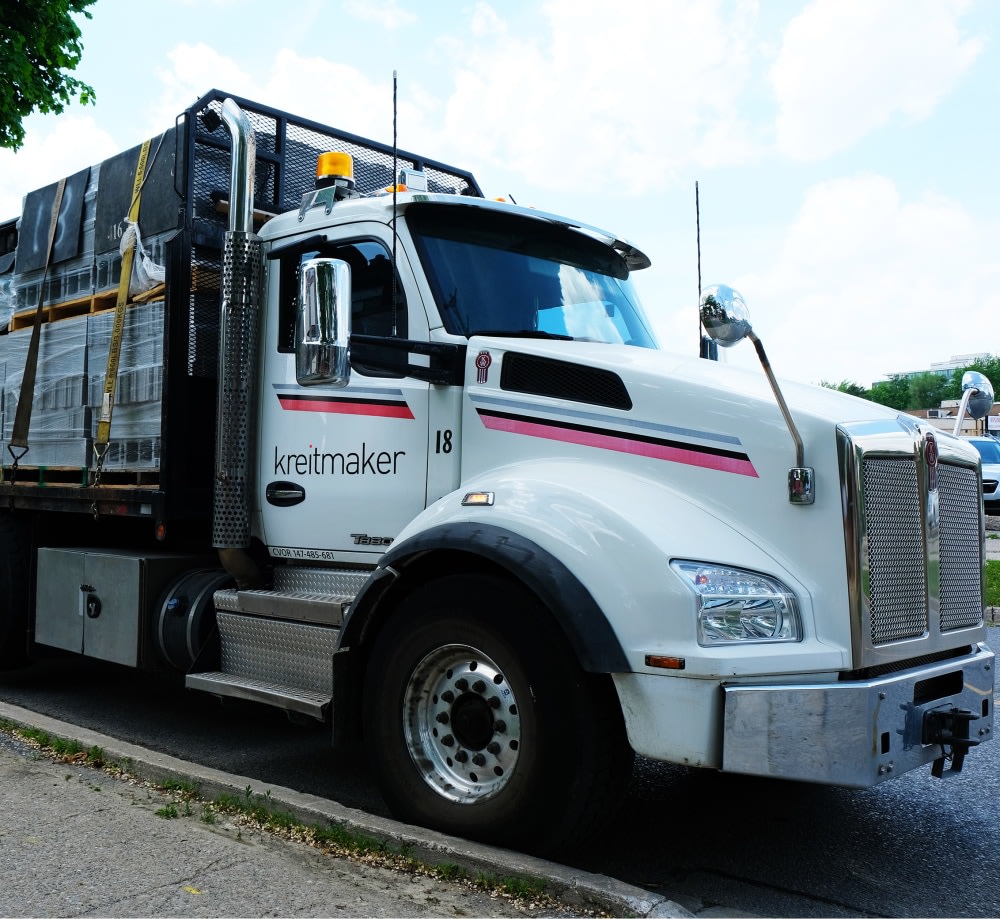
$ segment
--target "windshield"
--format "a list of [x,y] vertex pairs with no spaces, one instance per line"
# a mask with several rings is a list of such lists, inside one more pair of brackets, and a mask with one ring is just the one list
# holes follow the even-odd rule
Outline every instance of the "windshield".
[[540,220],[468,207],[416,203],[406,210],[407,223],[447,331],[466,336],[481,334],[545,336],[656,348],[657,344],[644,315],[623,258],[614,249],[578,232]]
[[981,456],[982,463],[987,464],[1000,464],[1000,441],[986,440],[976,440],[971,442]]

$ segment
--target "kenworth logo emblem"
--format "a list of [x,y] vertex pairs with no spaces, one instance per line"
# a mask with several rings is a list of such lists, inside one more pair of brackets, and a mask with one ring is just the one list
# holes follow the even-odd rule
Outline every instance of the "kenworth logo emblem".
[[938,487],[938,450],[936,440],[933,434],[928,434],[925,440],[924,451],[924,455],[928,473],[928,488],[932,491],[936,491]]

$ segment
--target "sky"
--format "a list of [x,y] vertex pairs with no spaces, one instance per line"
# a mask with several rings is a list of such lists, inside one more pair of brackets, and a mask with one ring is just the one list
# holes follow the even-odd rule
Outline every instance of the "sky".
[[[923,370],[963,355],[1000,355],[1000,6],[995,0],[670,0],[612,4],[602,0],[437,0],[433,3],[392,0],[159,0],[155,3],[97,0],[80,23],[84,58],[72,75],[96,89],[96,104],[27,118],[25,145],[16,153],[0,149],[0,221],[19,215],[24,195],[159,134],[209,89],[218,89],[389,144],[393,135],[393,73],[396,79],[398,146],[472,172],[485,192],[608,229],[646,252],[653,264],[633,278],[664,350],[697,355],[699,291],[722,282],[740,291],[775,374],[808,383],[855,382],[867,388],[891,374]],[[758,367],[751,343],[721,350],[723,361]]]

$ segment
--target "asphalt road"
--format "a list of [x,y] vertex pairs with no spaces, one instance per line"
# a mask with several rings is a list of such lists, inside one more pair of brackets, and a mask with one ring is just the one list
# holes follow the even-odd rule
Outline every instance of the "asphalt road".
[[[624,806],[610,830],[573,863],[576,867],[622,880],[681,903],[693,901],[730,907],[729,915],[788,916],[1000,916],[1000,745],[994,742],[972,751],[961,774],[941,781],[922,769],[870,790],[858,791],[723,775],[640,760]],[[113,666],[55,654],[30,669],[0,676],[0,699],[157,750],[265,782],[292,788],[380,816],[387,813],[358,756],[338,756],[332,751],[327,727],[294,725],[278,712],[246,703],[222,702],[184,689],[179,678],[137,673]],[[1000,648],[1000,628],[991,629],[992,646]]]

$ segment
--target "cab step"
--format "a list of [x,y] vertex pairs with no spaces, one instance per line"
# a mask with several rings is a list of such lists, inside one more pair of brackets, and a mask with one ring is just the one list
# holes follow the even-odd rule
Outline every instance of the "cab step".
[[191,689],[202,691],[221,697],[235,698],[269,705],[286,711],[302,714],[320,721],[325,720],[331,698],[330,694],[306,692],[297,687],[251,679],[221,672],[207,672],[187,675],[186,686]]
[[278,568],[272,589],[223,589],[214,594],[220,649],[220,670],[187,674],[186,687],[217,695],[257,702],[324,720],[332,699],[332,662],[344,614],[368,576],[367,572],[296,568]]

